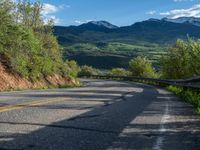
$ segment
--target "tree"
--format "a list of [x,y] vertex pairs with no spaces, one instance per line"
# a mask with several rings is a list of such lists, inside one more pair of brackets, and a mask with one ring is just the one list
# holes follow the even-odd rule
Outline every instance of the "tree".
[[0,0],[0,54],[1,58],[5,58],[8,63],[7,67],[14,72],[19,74],[24,77],[32,79],[32,81],[35,81],[41,77],[45,77],[49,75],[57,74],[64,75],[69,75],[63,61],[62,50],[61,50],[56,38],[53,34],[53,30],[52,29],[53,25],[51,21],[49,21],[49,24],[45,24],[41,16],[42,6],[39,2],[32,3],[28,0],[19,0],[17,4],[10,0]]
[[41,13],[42,9],[42,5],[39,1],[32,3],[31,4],[30,0],[22,0],[24,1],[18,0],[17,4],[16,5],[16,10],[15,14],[16,22],[28,27],[33,28],[35,29],[44,25],[44,21],[43,21]]
[[11,26],[13,24],[11,12],[13,9],[13,4],[12,2],[8,0],[9,1],[5,0],[1,0],[0,3],[0,52],[4,51],[4,47],[7,43],[7,37],[6,35],[8,31],[9,33],[9,26]]
[[189,59],[188,64],[189,62],[189,67],[190,73],[193,73],[189,76],[199,76],[200,74],[200,40],[195,40],[189,39],[187,43],[187,48],[189,52]]
[[156,77],[155,71],[150,62],[146,57],[142,57],[138,56],[137,58],[132,59],[129,63],[129,69],[132,75],[132,76],[137,77],[148,77],[153,78],[151,77]]
[[200,42],[199,40],[195,40],[189,39],[187,41],[179,40],[177,40],[176,44],[169,48],[166,55],[162,57],[161,61],[161,65],[162,77],[165,78],[178,79],[182,78],[186,78],[194,76],[200,75]]

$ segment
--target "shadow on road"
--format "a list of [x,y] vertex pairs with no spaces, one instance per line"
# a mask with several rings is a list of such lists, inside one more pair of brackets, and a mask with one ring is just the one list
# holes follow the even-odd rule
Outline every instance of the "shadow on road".
[[[94,98],[109,98],[112,103],[109,105],[103,105],[99,107],[96,107],[90,111],[75,117],[58,122],[48,124],[25,122],[0,122],[0,124],[19,125],[38,126],[42,127],[40,129],[27,134],[19,134],[2,136],[0,139],[11,139],[13,140],[6,141],[0,140],[0,147],[7,148],[6,150],[17,149],[34,149],[36,150],[41,149],[49,150],[47,149],[64,150],[95,150],[118,149],[151,149],[160,133],[158,130],[160,127],[160,123],[155,124],[151,124],[151,122],[141,123],[143,122],[133,123],[137,116],[144,117],[150,117],[154,120],[156,116],[162,115],[164,112],[166,98],[172,98],[172,94],[161,94],[154,88],[143,85],[135,85],[143,88],[143,93],[138,93],[132,92],[133,97],[126,97],[127,93],[120,97],[112,96],[112,94],[121,94],[121,91],[109,92],[107,91],[94,89],[94,91],[90,90],[83,90],[71,91],[73,94],[50,94],[45,96],[50,98],[57,97],[63,97],[82,98],[90,100]],[[196,148],[199,144],[200,140],[195,138],[198,137],[199,131],[191,133],[191,130],[183,130],[190,127],[196,128],[198,121],[191,121],[186,123],[182,122],[169,122],[166,127],[174,130],[167,131],[165,134],[167,140],[173,143],[165,143],[171,146],[177,145],[175,141],[179,141],[179,144],[190,145],[190,148]],[[189,117],[193,116],[193,112],[187,111],[192,109],[187,106],[174,108],[172,114],[181,115],[183,114]],[[41,94],[22,94],[23,98],[25,96],[41,97]],[[48,105],[41,107],[48,109],[66,109],[62,107],[48,107]],[[96,85],[96,87],[105,88],[112,87],[112,84],[106,84],[106,87],[102,85]],[[87,93],[92,92],[97,94],[95,95],[78,95],[82,92]],[[127,84],[119,84],[118,86],[122,88],[127,86]],[[131,84],[128,86],[132,87],[135,86]],[[191,144],[190,144],[191,140],[195,141]]]

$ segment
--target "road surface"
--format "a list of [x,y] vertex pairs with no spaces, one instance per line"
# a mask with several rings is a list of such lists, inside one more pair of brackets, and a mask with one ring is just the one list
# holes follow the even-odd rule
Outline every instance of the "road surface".
[[0,93],[0,150],[152,150],[200,150],[200,116],[195,115],[193,107],[180,101],[176,96],[162,89],[137,83],[115,81],[84,79],[85,87],[70,89],[56,89],[40,91],[34,91],[6,92]]

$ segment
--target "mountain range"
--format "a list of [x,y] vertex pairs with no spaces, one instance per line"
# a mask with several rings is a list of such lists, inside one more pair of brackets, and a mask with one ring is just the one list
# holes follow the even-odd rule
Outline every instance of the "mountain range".
[[169,43],[173,43],[177,38],[181,38],[185,39],[188,36],[196,38],[200,37],[200,19],[191,17],[189,18],[183,17],[185,18],[169,19],[165,18],[160,20],[156,19],[150,19],[145,21],[139,22],[129,26],[119,27],[115,26],[108,22],[104,21],[93,21],[83,24],[79,26],[73,26],[65,27],[57,26],[54,28],[56,36],[58,37],[59,42],[63,45],[69,45],[80,42],[85,42],[108,41],[115,41],[134,42],[141,41],[157,43],[162,44]]
[[163,18],[163,20],[170,22],[184,24],[189,24],[193,25],[198,26],[200,27],[200,18],[190,17],[179,17],[181,18],[171,19],[167,18]]
[[58,39],[59,43],[63,46],[65,54],[66,59],[75,59],[82,65],[86,64],[101,68],[123,67],[127,66],[127,62],[133,57],[140,55],[144,55],[150,57],[155,64],[158,62],[159,57],[166,47],[174,43],[178,38],[185,39],[189,37],[196,38],[200,38],[200,18],[186,17],[174,19],[165,18],[161,19],[150,19],[145,21],[134,23],[133,25],[127,26],[119,27],[110,23],[106,21],[93,21],[76,26],[63,27],[63,26],[54,26],[54,32]]

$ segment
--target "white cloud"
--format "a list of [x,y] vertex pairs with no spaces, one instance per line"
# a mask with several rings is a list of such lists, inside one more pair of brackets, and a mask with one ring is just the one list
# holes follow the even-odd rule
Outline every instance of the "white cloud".
[[153,10],[145,13],[148,15],[153,15],[157,13],[155,12],[157,11]]
[[51,13],[56,13],[59,9],[57,6],[50,4],[45,3],[44,5],[43,3],[42,14],[44,15],[53,14]]
[[65,4],[57,6],[51,4],[45,3],[44,2],[42,10],[42,14],[44,18],[46,23],[49,22],[47,21],[51,19],[53,20],[55,24],[57,24],[61,23],[61,19],[58,18],[54,15],[52,14],[54,14],[61,10],[66,8],[70,8],[70,5],[65,5]]
[[196,4],[198,5],[194,5],[193,7],[186,9],[177,9],[166,12],[163,12],[159,14],[173,19],[181,17],[200,17],[200,4]]
[[51,4],[45,3],[43,4],[42,13],[44,15],[46,15],[55,13],[61,10],[61,9],[70,8],[71,6],[69,5],[65,5],[65,4],[57,6]]

